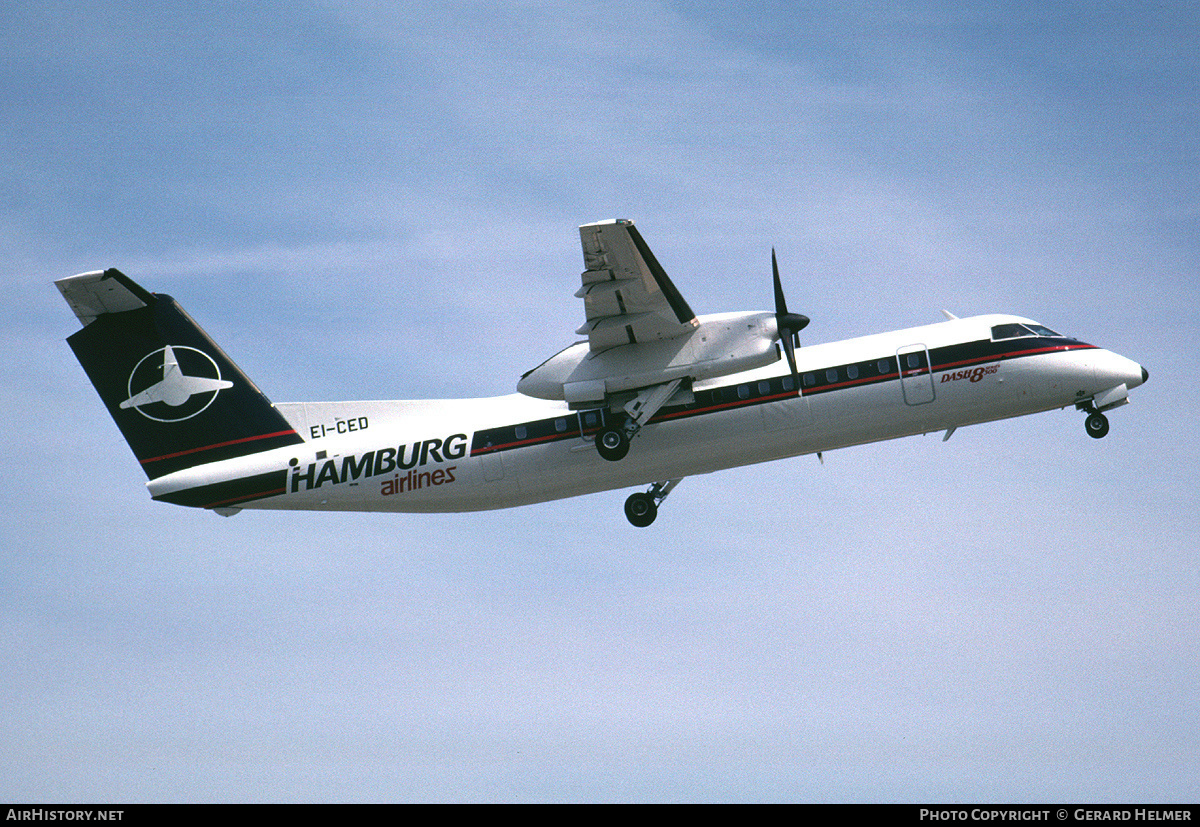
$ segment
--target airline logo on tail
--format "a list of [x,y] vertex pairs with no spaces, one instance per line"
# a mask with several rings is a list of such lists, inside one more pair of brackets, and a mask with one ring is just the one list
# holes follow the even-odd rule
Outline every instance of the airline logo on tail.
[[213,358],[199,349],[180,345],[172,346],[168,345],[148,354],[139,361],[130,374],[127,387],[128,397],[118,405],[120,409],[133,408],[148,419],[164,423],[181,422],[195,417],[210,406],[221,390],[232,388],[233,382],[222,379],[219,367]]

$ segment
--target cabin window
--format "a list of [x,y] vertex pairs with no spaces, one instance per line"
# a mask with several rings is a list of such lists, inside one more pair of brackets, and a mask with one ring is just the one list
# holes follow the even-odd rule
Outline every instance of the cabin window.
[[858,378],[859,374],[859,368],[855,365],[851,365],[847,367],[847,375],[849,379],[853,380]]
[[770,383],[766,381],[762,381],[758,383],[758,391],[760,396],[764,396],[769,395],[770,391]]
[[562,433],[566,431],[567,427],[567,422],[565,418],[560,418],[555,420],[555,426],[556,432]]
[[815,375],[812,373],[806,373],[803,377],[803,383],[805,387],[811,387],[816,384]]
[[782,386],[783,390],[787,391],[791,391],[795,389],[795,382],[793,377],[789,375],[790,376],[785,376],[782,380]]
[[831,368],[827,370],[825,375],[827,382],[832,383],[837,382],[839,377],[837,368]]
[[525,425],[520,425],[515,427],[515,435],[517,440],[522,440],[526,439],[527,435],[527,429]]
[[750,391],[748,385],[742,385],[737,387],[737,394],[738,398],[743,400],[748,399],[750,395]]
[[887,359],[880,359],[877,364],[877,369],[880,375],[884,375],[891,372],[890,365],[890,361]]

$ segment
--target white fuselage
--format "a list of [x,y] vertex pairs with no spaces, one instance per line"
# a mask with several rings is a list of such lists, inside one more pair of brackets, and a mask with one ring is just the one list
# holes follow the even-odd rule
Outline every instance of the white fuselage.
[[625,459],[608,462],[595,451],[594,436],[607,412],[571,409],[567,402],[542,400],[519,394],[486,399],[282,404],[277,406],[306,443],[191,468],[149,482],[154,498],[218,509],[253,508],[415,512],[452,512],[502,508],[663,481],[739,466],[1077,405],[1119,388],[1122,392],[1143,383],[1142,366],[1117,354],[1060,336],[993,341],[992,329],[1001,323],[1028,321],[1010,316],[981,316],[808,347],[797,351],[798,384],[782,361],[754,370],[696,382],[688,395],[663,407],[637,435]]

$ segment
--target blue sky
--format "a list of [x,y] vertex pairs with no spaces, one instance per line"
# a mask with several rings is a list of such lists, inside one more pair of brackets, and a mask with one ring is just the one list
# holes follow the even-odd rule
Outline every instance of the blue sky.
[[[1194,801],[1199,795],[1197,551],[1200,541],[1187,367],[1197,338],[1200,16],[1190,3],[995,3],[974,11],[939,3],[764,3],[733,11],[721,3],[330,3],[12,3],[0,10],[0,223],[12,296],[0,311],[9,506],[0,520],[0,655],[0,799],[59,801]],[[63,276],[114,265],[150,289],[173,294],[275,401],[472,396],[511,393],[520,374],[571,341],[578,323],[579,223],[631,217],[698,313],[770,307],[769,251],[777,248],[791,308],[810,316],[809,343],[940,320],[940,313],[1016,312],[1143,362],[1152,376],[1097,443],[1072,410],[835,453],[685,480],[647,532],[624,525],[621,492],[484,515],[243,514],[231,519],[150,502],[139,470],[63,341],[78,325],[50,282]]]

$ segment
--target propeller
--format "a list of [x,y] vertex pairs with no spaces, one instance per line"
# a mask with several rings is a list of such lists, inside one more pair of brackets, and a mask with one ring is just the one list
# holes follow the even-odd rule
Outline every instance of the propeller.
[[787,309],[785,296],[783,292],[774,248],[772,248],[772,263],[775,301],[775,314],[779,338],[783,346],[787,360],[793,376],[798,376],[795,355],[798,333],[809,324],[809,318],[801,314],[789,313]]

